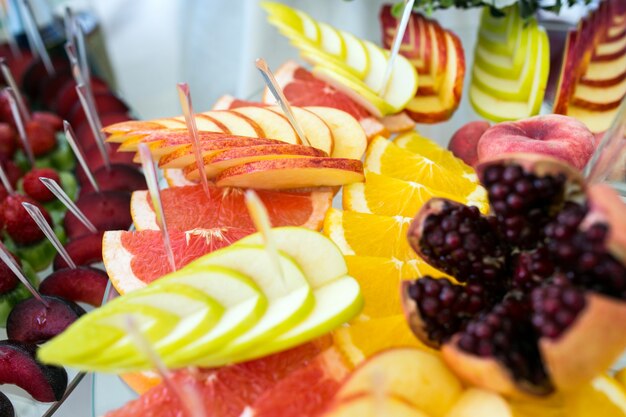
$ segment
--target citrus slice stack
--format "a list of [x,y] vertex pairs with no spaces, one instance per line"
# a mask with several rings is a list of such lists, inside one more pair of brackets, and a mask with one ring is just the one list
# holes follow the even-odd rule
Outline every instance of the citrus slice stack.
[[477,182],[476,175],[472,168],[432,141],[412,131],[398,136],[394,143],[378,136],[371,141],[365,160],[366,182],[345,186],[343,192],[343,210],[329,209],[324,222],[324,231],[339,247],[346,257],[350,273],[359,281],[365,301],[363,313],[348,326],[344,326],[334,332],[334,339],[338,348],[351,363],[355,364],[385,348],[406,345],[424,347],[414,340],[403,316],[399,298],[399,285],[401,281],[427,275],[440,276],[444,275],[421,260],[409,246],[406,237],[410,222],[423,204],[433,197],[442,197],[477,206],[483,212],[487,211],[488,205],[485,191]]

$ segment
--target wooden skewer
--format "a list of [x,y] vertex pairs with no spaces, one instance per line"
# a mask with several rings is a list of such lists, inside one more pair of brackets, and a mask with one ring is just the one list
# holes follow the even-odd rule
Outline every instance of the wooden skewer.
[[61,257],[63,258],[70,268],[74,269],[77,267],[67,251],[56,235],[51,227],[38,207],[28,202],[22,202],[22,205],[35,222],[40,229],[55,248]]
[[49,307],[49,303],[45,300],[37,290],[30,282],[27,278],[24,273],[4,244],[0,240],[0,259],[7,265],[20,281],[23,285],[24,284],[31,294],[46,307]]
[[307,146],[311,146],[311,144],[305,135],[297,120],[289,103],[265,60],[262,58],[258,58],[254,63],[261,73],[267,86],[270,90],[279,104],[285,115],[294,129],[301,142]]
[[197,167],[202,185],[207,197],[210,197],[209,186],[205,171],[198,131],[194,115],[190,91],[189,87],[187,83],[178,83],[177,87],[179,98],[189,133],[192,140],[192,144]]
[[393,41],[392,46],[383,78],[383,80],[378,95],[382,97],[386,93],[396,59],[409,21],[415,0],[406,0],[405,3],[401,19],[398,25]]
[[147,184],[149,193],[152,201],[156,216],[156,220],[162,234],[167,258],[171,268],[171,272],[176,271],[176,264],[168,231],[160,191],[158,184],[158,178],[155,166],[149,148],[145,143],[141,143],[138,150]]

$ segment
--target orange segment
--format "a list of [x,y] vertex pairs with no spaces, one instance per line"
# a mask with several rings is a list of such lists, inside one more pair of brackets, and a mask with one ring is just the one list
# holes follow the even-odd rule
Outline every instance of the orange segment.
[[354,321],[348,326],[343,327],[333,332],[333,338],[335,345],[342,353],[351,364],[356,365],[376,353],[388,348],[397,347],[414,347],[430,351],[435,352],[418,341],[409,328],[403,315],[395,315],[387,317],[358,322]]
[[452,164],[444,165],[419,154],[403,149],[381,137],[377,137],[371,143],[368,149],[365,161],[365,172],[371,172],[388,176],[403,180],[419,183],[435,190],[462,196],[467,196],[469,200],[476,199],[471,195],[480,189],[478,185],[454,171],[456,163],[450,168]]
[[120,378],[133,390],[138,394],[142,394],[146,392],[160,384],[162,380],[157,373],[150,371],[146,371],[144,372],[129,373],[121,375],[120,374]]
[[435,277],[445,276],[445,274],[433,268],[423,261],[417,259],[405,262],[390,258],[347,255],[345,259],[348,266],[349,275],[353,276],[359,283],[365,302],[362,315],[368,318],[378,318],[402,314],[402,309],[400,301],[400,281],[408,279],[413,279],[428,275]]
[[607,416],[622,417],[626,416],[626,390],[617,382],[613,379],[605,375],[602,375],[597,377],[578,391],[566,394],[565,399],[565,408],[567,417],[600,416]]
[[329,209],[324,224],[324,233],[334,241],[346,255],[358,255],[394,258],[404,261],[417,258],[416,254],[410,247],[406,238],[408,227],[412,219],[400,216],[393,217]]
[[434,190],[417,182],[405,181],[395,178],[371,172],[367,172],[365,184],[358,183],[346,186],[343,191],[343,206],[345,210],[389,216],[399,215],[406,217],[414,217],[425,202],[434,197],[441,197],[477,206],[485,213],[488,209],[488,203],[486,198],[480,198],[474,201],[469,201],[463,196]]

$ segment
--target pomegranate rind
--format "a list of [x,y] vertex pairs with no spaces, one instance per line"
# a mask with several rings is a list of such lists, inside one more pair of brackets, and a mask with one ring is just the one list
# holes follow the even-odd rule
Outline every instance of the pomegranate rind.
[[469,385],[473,385],[494,391],[513,398],[526,399],[536,396],[544,396],[554,391],[551,385],[542,386],[533,385],[522,381],[516,381],[510,371],[503,365],[494,358],[487,358],[481,357],[465,352],[458,347],[458,341],[460,337],[457,333],[448,343],[442,346],[441,352],[445,361],[451,369],[453,369],[457,376]]
[[543,361],[553,383],[558,390],[566,391],[575,389],[594,378],[602,371],[609,368],[620,356],[626,348],[626,332],[615,328],[616,323],[626,323],[626,303],[595,293],[587,293],[586,298],[586,306],[579,314],[575,322],[558,338],[553,340],[545,338],[539,339],[539,346]]
[[427,332],[425,330],[426,326],[422,319],[416,303],[409,295],[408,289],[411,285],[411,281],[403,281],[401,284],[401,297],[400,297],[404,313],[406,319],[410,329],[419,340],[426,345],[436,349],[438,349],[440,346],[429,339]]
[[582,228],[587,224],[599,221],[605,222],[611,225],[605,244],[607,248],[621,263],[626,264],[626,218],[623,213],[626,213],[626,205],[615,190],[608,185],[604,184],[596,184],[589,187],[587,191],[588,199],[590,210],[583,223]]

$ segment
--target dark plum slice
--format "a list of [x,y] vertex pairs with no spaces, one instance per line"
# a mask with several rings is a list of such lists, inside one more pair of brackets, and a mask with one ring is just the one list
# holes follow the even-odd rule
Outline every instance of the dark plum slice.
[[[132,191],[147,189],[147,185],[144,177],[138,168],[129,165],[111,164],[109,171],[104,167],[99,168],[94,172],[94,176],[100,187],[101,191],[119,191],[134,192]],[[90,183],[84,184],[81,190],[81,195],[92,193],[94,190]]]
[[57,401],[61,399],[67,387],[68,379],[66,371],[60,367],[44,365],[35,359],[37,346],[14,341],[5,340],[0,342],[0,384],[13,384],[19,386],[30,394],[35,400],[43,402],[50,402]]
[[[77,83],[72,79],[67,81],[65,85],[57,92],[54,105],[52,107],[53,110],[62,117],[66,119],[76,103],[79,103],[79,99],[75,88]],[[92,77],[91,80],[92,91],[95,93],[109,92],[110,90],[106,82],[96,77]]]
[[[136,166],[133,161],[134,153],[130,152],[117,152],[116,149],[120,146],[116,144],[109,144],[114,146],[109,146],[109,151],[108,151],[110,162],[115,164]],[[92,171],[92,172],[104,166],[104,163],[98,145],[94,144],[85,151],[84,155],[87,162]],[[76,177],[81,184],[87,184],[88,180],[84,171],[79,164],[76,168]]]
[[[46,83],[50,81],[52,77],[48,73],[43,63],[40,59],[33,59],[28,67],[25,71],[21,80],[22,91],[29,97],[34,100],[38,100],[41,89]],[[69,61],[64,57],[58,56],[53,58],[52,63],[55,70],[56,74],[67,73],[71,75]]]
[[[130,205],[131,197],[129,193],[117,191],[105,191],[100,193],[93,193],[81,195],[76,204],[78,207],[99,231],[114,230],[127,230],[132,223],[132,218],[130,214]],[[71,240],[91,233],[69,210],[64,217],[64,226],[67,237]]]
[[[78,142],[80,143],[83,150],[96,145],[96,143],[90,126],[86,120],[79,125],[75,127],[75,132]],[[132,120],[132,117],[126,112],[116,112],[114,113],[109,113],[100,115],[101,122],[103,127],[125,121]]]
[[42,302],[35,298],[30,298],[22,301],[15,306],[9,315],[6,329],[8,339],[26,343],[32,343],[36,344],[43,343],[59,334],[83,314],[85,314],[85,310],[74,302],[55,296],[42,295],[43,299],[48,302],[47,308]]
[[59,297],[76,302],[83,302],[95,306],[100,306],[105,292],[108,281],[108,276],[103,270],[87,267],[79,267],[75,269],[67,268],[57,270],[44,279],[39,288],[41,294]]
[[12,404],[6,395],[4,395],[1,391],[0,393],[0,417],[15,417],[15,411]]
[[[85,235],[71,241],[65,245],[66,250],[69,254],[71,258],[77,266],[83,266],[92,264],[102,262],[102,240],[103,232]],[[68,266],[61,256],[57,255],[54,260],[52,269],[57,270],[68,267]]]
[[[102,92],[93,94],[98,114],[112,113],[117,112],[123,113],[124,112],[128,112],[129,108],[119,97],[110,92]],[[68,116],[68,120],[72,126],[77,126],[87,120],[86,116],[83,110],[80,102],[74,103],[74,105]]]
[[68,81],[73,80],[72,73],[65,72],[56,75],[45,83],[40,87],[40,91],[41,95],[40,100],[43,104],[44,108],[51,109],[56,101],[57,95],[62,88],[66,85]]

